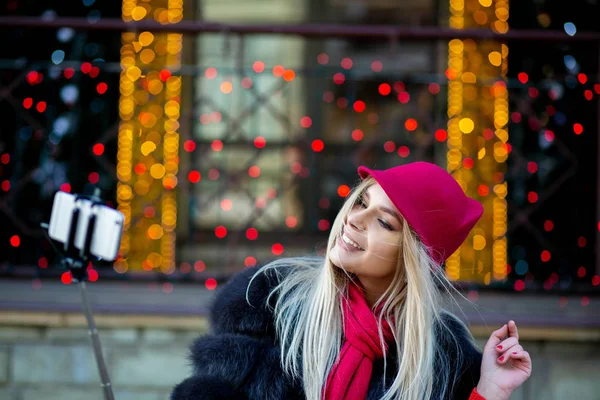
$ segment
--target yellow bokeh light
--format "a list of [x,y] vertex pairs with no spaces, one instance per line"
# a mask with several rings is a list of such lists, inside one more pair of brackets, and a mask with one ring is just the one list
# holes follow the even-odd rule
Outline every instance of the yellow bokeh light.
[[131,12],[131,17],[136,21],[142,20],[147,14],[147,12],[145,8],[140,6],[136,6]]
[[153,240],[155,240],[159,239],[163,236],[164,232],[162,227],[158,224],[153,224],[148,228],[147,233],[149,238]]
[[162,92],[164,86],[162,82],[158,79],[153,79],[155,80],[151,80],[148,84],[148,92],[152,94],[153,95],[157,95],[161,92]]
[[141,33],[140,34],[138,40],[144,46],[148,46],[152,43],[154,39],[154,35],[150,32],[146,31]]
[[155,53],[153,50],[149,49],[144,49],[140,54],[140,59],[143,63],[147,64],[151,63],[154,59],[155,57]]
[[141,75],[141,69],[135,66],[131,66],[133,67],[129,67],[126,72],[127,77],[132,81],[136,81]]
[[491,6],[492,2],[492,0],[479,0],[479,5],[480,3],[483,7],[487,7]]
[[165,168],[162,164],[156,163],[150,168],[150,174],[153,178],[157,179],[161,179],[164,176],[165,172]]
[[473,17],[476,22],[481,25],[485,25],[488,21],[488,19],[487,15],[484,11],[480,10],[479,10],[474,13]]
[[484,236],[482,235],[474,235],[473,240],[473,247],[474,249],[479,251],[484,249],[486,245],[486,240]]
[[462,118],[459,122],[459,127],[460,131],[466,134],[471,133],[474,129],[474,123],[472,119],[468,118]]
[[500,66],[502,62],[502,55],[497,51],[492,51],[494,52],[490,52],[488,56],[488,59],[491,64],[495,66]]
[[142,195],[142,196],[147,194],[150,188],[150,185],[144,180],[138,180],[134,185],[134,190],[137,195]]

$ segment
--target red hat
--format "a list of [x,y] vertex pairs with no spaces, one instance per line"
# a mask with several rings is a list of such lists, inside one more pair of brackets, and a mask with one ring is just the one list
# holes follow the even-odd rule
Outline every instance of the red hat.
[[362,166],[357,169],[362,180],[370,175],[376,180],[411,227],[417,233],[424,244],[429,247],[432,258],[440,265],[459,248],[482,215],[484,210],[482,205],[477,201],[466,196],[459,184],[446,170],[434,164],[427,162],[414,162],[384,170],[372,170]]

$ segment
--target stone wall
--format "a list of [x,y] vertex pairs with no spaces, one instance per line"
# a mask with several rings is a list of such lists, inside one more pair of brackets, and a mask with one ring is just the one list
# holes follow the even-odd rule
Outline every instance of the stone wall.
[[[100,378],[90,338],[85,328],[56,328],[0,326],[0,400],[103,400],[104,396],[100,384]],[[113,387],[116,400],[161,400],[168,399],[171,388],[190,374],[191,370],[186,359],[189,344],[197,336],[197,332],[168,329],[156,329],[127,328],[123,329],[100,329],[99,333],[105,360]]]
[[[42,327],[0,325],[0,400],[104,400],[99,375],[91,343],[85,327]],[[100,329],[100,337],[116,400],[161,400],[168,399],[171,388],[190,374],[190,368],[186,359],[189,344],[200,332],[196,328],[188,329],[127,327]],[[589,400],[600,400],[600,346],[598,340],[591,340],[585,340],[522,340],[523,345],[532,354],[534,371],[533,376],[512,396],[512,400],[562,400],[566,399]],[[481,348],[488,337],[475,332]]]

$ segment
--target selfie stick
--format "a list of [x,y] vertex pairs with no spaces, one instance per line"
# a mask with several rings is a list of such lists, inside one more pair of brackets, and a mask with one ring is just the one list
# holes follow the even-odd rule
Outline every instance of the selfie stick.
[[[77,252],[74,245],[75,235],[79,219],[79,208],[75,206],[69,230],[68,239],[64,247],[68,256],[61,253],[54,245],[47,232],[48,224],[42,223],[42,228],[54,250],[61,256],[61,263],[70,270],[74,280],[79,283],[83,306],[83,310],[87,320],[89,330],[88,333],[92,340],[95,355],[101,379],[101,385],[106,400],[114,400],[110,379],[103,358],[100,341],[97,328],[90,307],[86,287],[87,272],[85,267],[89,258],[91,241],[96,217],[94,213],[91,214],[87,225],[87,231],[85,237],[85,243],[81,251]],[[93,204],[92,207],[97,204],[102,204],[101,198],[99,197],[100,189],[96,188],[93,195],[89,197]],[[78,199],[87,198],[78,195]]]

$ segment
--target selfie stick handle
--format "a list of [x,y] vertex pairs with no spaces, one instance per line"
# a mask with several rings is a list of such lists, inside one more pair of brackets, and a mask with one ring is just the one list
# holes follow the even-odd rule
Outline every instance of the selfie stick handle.
[[112,387],[102,354],[100,341],[98,333],[90,307],[87,295],[86,284],[83,279],[79,280],[80,288],[85,316],[86,316],[89,328],[88,332],[91,337],[98,367],[101,379],[101,385],[104,391],[105,399],[110,400],[114,400],[114,396],[112,391]]

